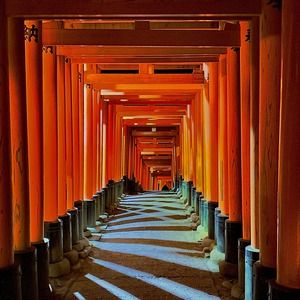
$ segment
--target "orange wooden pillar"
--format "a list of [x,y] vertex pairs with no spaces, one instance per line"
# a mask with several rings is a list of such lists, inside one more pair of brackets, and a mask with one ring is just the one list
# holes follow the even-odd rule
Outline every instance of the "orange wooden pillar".
[[300,250],[299,237],[300,227],[300,187],[299,183],[300,175],[300,162],[299,158],[300,146],[300,117],[299,95],[300,77],[299,71],[300,55],[300,41],[298,31],[300,24],[300,5],[299,1],[291,0],[282,2],[282,28],[281,49],[282,53],[281,84],[280,115],[279,160],[278,203],[278,217],[277,221],[278,227],[277,260],[277,273],[276,282],[271,283],[270,292],[270,299],[300,299]]
[[65,91],[65,56],[57,56],[57,110],[57,117],[58,149],[58,215],[64,215],[67,209],[67,204],[66,165],[66,114]]
[[218,62],[209,63],[209,80],[208,84],[209,92],[209,128],[210,126],[209,135],[209,142],[210,162],[210,176],[209,180],[210,188],[210,194],[208,199],[208,235],[210,239],[215,239],[215,210],[218,206]]
[[24,23],[23,19],[9,19],[8,24],[8,52],[9,70],[10,110],[11,134],[12,182],[13,209],[14,211],[14,237],[15,259],[21,266],[22,275],[21,279],[22,289],[22,298],[28,298],[37,299],[38,295],[36,265],[36,249],[31,247],[30,238],[30,213],[29,190],[28,155],[27,124],[26,87],[25,45],[24,40]]
[[79,199],[83,199],[84,195],[84,96],[83,69],[83,64],[79,64],[78,75],[79,79],[78,90],[79,101],[78,99],[79,110],[78,114],[79,120],[78,119],[79,132],[79,136],[78,140],[79,146]]
[[0,30],[1,39],[0,48],[0,124],[0,166],[0,199],[1,197],[0,206],[0,234],[0,275],[1,279],[0,284],[0,298],[7,299],[21,299],[20,273],[18,264],[14,264],[13,243],[13,217],[12,174],[11,165],[12,161],[10,135],[9,85],[8,46],[8,20],[4,13],[5,12],[4,1],[0,1],[0,21],[1,25]]
[[107,166],[106,168],[107,164],[107,120],[108,110],[107,103],[102,103],[102,119],[103,117],[102,124],[102,186],[103,188],[106,184],[107,180],[107,170],[106,172]]
[[92,157],[92,193],[94,194],[97,190],[97,112],[98,106],[97,108],[98,91],[94,89],[93,88],[92,95],[92,149],[91,153]]
[[242,212],[241,189],[241,152],[240,117],[240,69],[239,58],[240,50],[237,48],[227,50],[227,118],[228,157],[228,188],[229,210],[229,218],[225,223],[225,260],[230,263],[238,263],[238,258],[237,251],[238,239],[242,237]]
[[42,142],[43,138],[42,127],[42,95],[42,86],[40,83],[40,78],[42,78],[42,50],[41,35],[42,23],[38,21],[26,21],[24,25],[28,28],[35,27],[38,31],[39,35],[37,40],[33,38],[25,40],[26,73],[27,117],[28,153],[29,173],[29,185],[30,207],[30,238],[31,242],[38,243],[42,241],[44,236],[44,228],[43,219],[44,215],[43,208],[43,154]]
[[71,80],[72,102],[72,156],[73,160],[72,164],[73,170],[73,196],[72,201],[80,200],[80,172],[79,167],[80,169],[79,161],[80,163],[79,156],[79,99],[79,69],[78,64],[71,64]]
[[251,241],[251,245],[247,246],[245,254],[247,258],[245,266],[245,299],[250,300],[253,296],[253,263],[259,259],[259,182],[259,151],[258,147],[259,143],[259,45],[260,41],[259,36],[259,17],[254,17],[251,22],[250,35],[250,208],[251,224],[250,229]]
[[37,38],[25,39],[26,78],[27,127],[28,144],[29,182],[30,212],[30,240],[35,247],[37,252],[37,262],[38,292],[40,298],[47,298],[50,293],[49,287],[48,256],[49,241],[44,238],[44,216],[43,161],[43,94],[42,85],[40,81],[43,75],[42,58],[42,21],[31,20],[25,22],[26,27],[32,29],[36,29],[38,34]]
[[92,157],[92,119],[92,88],[90,84],[85,84],[84,89],[84,198],[91,198],[93,194],[92,185],[93,178],[92,173],[93,164]]
[[65,114],[66,128],[66,175],[67,197],[67,208],[72,208],[73,206],[74,195],[73,194],[73,163],[74,165],[73,158],[73,129],[72,100],[72,85],[71,64],[70,59],[66,58],[65,61],[65,110],[66,116]]
[[219,80],[219,92],[218,115],[218,199],[218,203],[219,215],[216,211],[216,228],[215,232],[218,252],[219,251],[223,253],[225,252],[225,222],[228,217],[229,210],[228,197],[228,159],[227,136],[227,61],[226,54],[222,54],[224,55],[220,55],[219,62],[218,74]]
[[278,180],[278,160],[279,126],[280,94],[281,58],[281,13],[278,9],[264,3],[262,7],[263,13],[260,24],[260,80],[259,129],[259,239],[260,261],[255,264],[254,269],[255,277],[254,288],[255,286],[254,296],[263,294],[268,295],[268,288],[266,278],[276,278],[276,272],[277,232],[277,202]]
[[241,38],[240,59],[240,76],[241,80],[240,85],[241,109],[241,169],[242,191],[242,238],[239,239],[238,244],[238,283],[233,287],[233,291],[237,290],[237,291],[242,293],[245,287],[245,249],[250,243],[250,45],[249,41],[250,37],[250,25],[248,21],[240,22],[241,29],[240,34]]

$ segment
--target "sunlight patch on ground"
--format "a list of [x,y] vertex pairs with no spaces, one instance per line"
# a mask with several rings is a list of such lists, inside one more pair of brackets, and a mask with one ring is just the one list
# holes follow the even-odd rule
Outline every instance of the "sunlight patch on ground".
[[86,274],[85,277],[89,279],[98,285],[102,287],[108,291],[112,294],[119,298],[123,300],[138,300],[140,299],[131,294],[110,283],[95,276],[91,274]]
[[208,259],[203,258],[199,257],[194,257],[182,254],[183,253],[191,253],[196,254],[201,252],[199,251],[191,250],[176,248],[157,246],[152,245],[117,243],[97,242],[92,242],[94,246],[101,250],[116,252],[125,254],[129,254],[136,255],[159,260],[199,270],[215,272],[219,271],[218,265],[212,263],[208,264]]
[[161,277],[157,277],[152,274],[116,264],[111,262],[105,261],[98,259],[93,259],[94,263],[104,267],[115,271],[125,275],[129,277],[137,279],[161,289],[165,291],[182,299],[197,300],[216,300],[221,298],[216,296],[210,295],[204,292],[187,286],[173,281],[169,279]]

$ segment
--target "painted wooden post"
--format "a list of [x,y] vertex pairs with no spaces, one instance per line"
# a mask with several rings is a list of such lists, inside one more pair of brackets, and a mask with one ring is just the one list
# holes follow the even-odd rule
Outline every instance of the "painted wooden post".
[[228,188],[229,210],[229,218],[225,223],[225,261],[236,264],[238,260],[238,255],[237,251],[238,239],[242,237],[242,218],[241,183],[241,152],[240,117],[240,78],[239,49],[236,48],[232,49],[228,49],[227,56],[227,123],[228,151]]
[[300,187],[299,183],[300,177],[300,162],[299,158],[300,146],[300,120],[299,115],[300,111],[299,100],[300,72],[299,74],[300,52],[300,41],[298,31],[300,24],[300,5],[299,1],[292,0],[282,2],[282,26],[281,55],[282,59],[281,74],[280,124],[279,145],[279,160],[278,203],[278,214],[277,273],[276,283],[271,284],[270,291],[270,299],[300,299],[300,247],[299,243],[300,217]]
[[0,1],[0,33],[1,37],[0,50],[0,132],[0,199],[1,197],[0,206],[0,253],[0,275],[2,280],[0,282],[0,298],[7,299],[21,299],[21,288],[19,264],[14,264],[13,241],[13,213],[12,180],[12,172],[11,167],[12,161],[11,150],[10,131],[9,88],[9,76],[8,53],[8,20],[5,13],[4,1]]
[[66,114],[65,91],[65,56],[57,56],[57,110],[58,149],[58,215],[64,215],[67,209],[67,201],[66,168]]
[[281,11],[264,2],[262,3],[262,15],[260,23],[260,84],[259,89],[260,93],[259,114],[259,225],[259,239],[260,261],[254,264],[255,279],[254,286],[254,295],[268,295],[268,285],[265,279],[275,278],[276,274],[277,232],[277,202],[278,180],[278,155],[279,133],[280,88],[281,62]]

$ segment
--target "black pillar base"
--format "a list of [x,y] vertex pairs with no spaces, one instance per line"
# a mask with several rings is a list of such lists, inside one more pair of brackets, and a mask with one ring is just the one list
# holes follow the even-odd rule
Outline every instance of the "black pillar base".
[[75,206],[74,208],[70,209],[67,210],[67,213],[69,213],[71,217],[71,221],[72,237],[72,245],[74,245],[78,242],[79,238],[79,229],[78,214],[78,210]]
[[15,262],[20,265],[21,271],[21,283],[22,299],[27,299],[38,300],[38,290],[37,267],[37,255],[35,246],[30,248],[20,251],[15,251]]
[[241,239],[238,240],[238,283],[240,287],[244,290],[245,286],[245,248],[250,245],[250,240],[246,240],[241,238]]
[[225,222],[228,218],[228,215],[220,214],[218,214],[217,217],[216,224],[217,222],[217,227],[216,231],[217,235],[216,238],[217,246],[217,250],[222,253],[225,253]]
[[15,263],[15,264],[8,267],[2,268],[0,268],[0,299],[5,300],[20,300],[22,299],[21,288],[21,272],[20,267],[19,265]]
[[84,231],[83,222],[83,201],[79,200],[74,202],[74,206],[77,208],[78,212],[78,238],[79,240],[83,238],[83,229]]
[[269,280],[277,278],[276,277],[276,268],[271,268],[261,265],[260,261],[258,261],[254,263],[253,269],[254,283],[254,287],[253,296],[255,300],[267,300],[268,298],[268,292],[269,286],[268,284]]
[[210,201],[207,203],[208,207],[208,237],[211,239],[215,239],[215,209],[217,208],[218,204],[218,202],[214,202]]
[[233,264],[237,264],[238,262],[238,241],[242,236],[242,223],[238,221],[234,221],[226,220],[225,223],[225,261]]
[[205,230],[206,232],[208,229],[208,201],[206,199],[202,198],[201,201],[200,208],[201,212],[201,216],[200,221],[201,225]]
[[72,231],[71,220],[71,216],[69,213],[65,213],[67,214],[57,217],[62,221],[63,233],[63,252],[68,252],[72,250]]
[[43,241],[37,243],[33,243],[33,245],[36,249],[37,253],[37,265],[38,283],[39,299],[42,300],[46,300],[51,298],[51,295],[52,291],[49,284],[49,241],[48,239],[44,239]]
[[87,211],[87,227],[95,227],[96,225],[96,204],[94,199],[90,200],[85,200]]
[[45,222],[44,226],[45,228],[45,237],[49,239],[49,262],[51,263],[55,263],[61,261],[63,258],[63,232],[62,221],[58,219],[57,221],[49,222]]
[[297,289],[285,287],[280,285],[275,282],[275,280],[271,280],[270,282],[269,280],[269,300],[293,300],[300,299],[300,289]]
[[250,245],[245,248],[245,300],[253,300],[254,283],[253,274],[253,266],[255,262],[259,260],[259,250]]

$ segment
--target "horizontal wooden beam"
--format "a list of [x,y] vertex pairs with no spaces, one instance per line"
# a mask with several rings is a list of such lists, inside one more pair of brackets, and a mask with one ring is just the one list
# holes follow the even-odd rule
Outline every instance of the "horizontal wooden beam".
[[116,1],[108,0],[97,1],[93,0],[50,0],[25,0],[6,0],[6,15],[12,16],[54,18],[62,17],[67,18],[73,17],[74,18],[95,17],[100,18],[127,18],[141,16],[145,18],[158,16],[169,17],[178,17],[183,16],[187,17],[200,16],[247,16],[260,14],[261,10],[261,0],[212,0],[208,1],[198,0],[187,0],[189,1],[177,0],[160,1],[154,0],[120,0]]
[[177,132],[174,131],[174,132],[167,131],[165,132],[160,131],[156,132],[148,131],[150,132],[142,131],[133,130],[132,132],[132,136],[139,137],[139,136],[144,137],[146,136],[151,137],[162,137],[166,136],[170,137],[176,136]]
[[101,30],[83,29],[43,29],[42,36],[42,43],[45,45],[103,45],[126,46],[185,46],[220,47],[240,47],[240,35],[239,30],[135,30],[105,29]]
[[133,57],[140,56],[138,57],[153,56],[166,56],[197,55],[213,55],[226,54],[227,49],[223,47],[206,47],[202,48],[196,47],[135,47],[99,46],[75,46],[66,45],[62,46],[56,46],[56,54],[59,55],[67,56],[71,58],[85,56],[83,57],[92,56],[99,56],[119,58]]
[[199,73],[200,74],[92,74],[85,71],[84,78],[84,82],[91,84],[97,84],[105,86],[110,85],[115,85],[117,86],[125,84],[126,85],[145,84],[149,84],[151,85],[156,84],[160,85],[167,84],[202,84],[204,81],[203,74]]
[[105,64],[114,63],[118,64],[135,63],[153,63],[157,64],[164,63],[172,64],[177,63],[183,64],[192,63],[215,62],[219,62],[219,57],[216,55],[197,55],[195,56],[180,56],[176,57],[164,56],[156,57],[158,56],[148,57],[107,57],[87,56],[71,58],[71,63],[80,64],[80,63],[99,64]]

